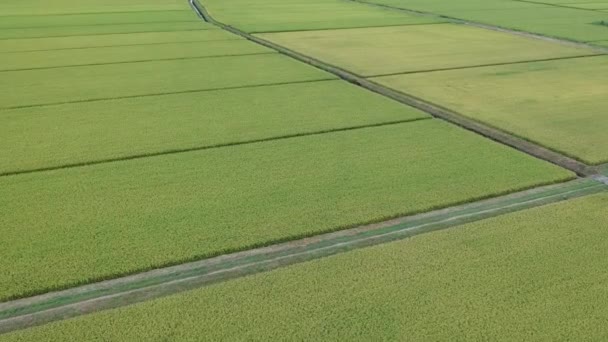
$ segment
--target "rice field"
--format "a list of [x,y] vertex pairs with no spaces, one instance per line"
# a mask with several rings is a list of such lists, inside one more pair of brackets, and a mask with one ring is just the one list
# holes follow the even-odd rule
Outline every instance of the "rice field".
[[608,146],[608,117],[604,110],[608,105],[608,85],[603,78],[608,69],[608,56],[594,57],[544,62],[444,71],[425,74],[400,75],[375,78],[374,81],[452,109],[464,115],[489,124],[591,164],[599,164],[608,162],[608,151],[600,146]]
[[[527,32],[585,42],[602,39],[608,39],[608,31],[593,23],[607,19],[604,12],[565,6],[561,3],[551,3],[547,1],[532,2],[522,2],[510,0],[464,0],[456,1],[434,0],[364,0],[367,2],[392,6],[405,9],[420,11],[514,29]],[[578,3],[593,3],[593,1],[583,0]],[[576,1],[567,1],[571,4],[576,4]]]
[[3,341],[62,341],[66,339],[93,340],[100,338],[119,341],[195,340],[201,337],[211,340],[274,340],[284,338],[322,340],[455,340],[492,340],[505,338],[519,340],[600,340],[604,338],[608,280],[604,271],[608,264],[605,251],[608,247],[608,235],[606,230],[608,195],[602,194],[503,216],[393,243],[359,250],[232,281],[124,308],[102,312],[3,336]]
[[316,0],[312,1],[300,0],[266,0],[262,2],[253,2],[245,0],[207,0],[203,3],[216,20],[236,27],[247,32],[272,32],[345,28],[402,25],[412,25],[445,21],[438,18],[431,18],[423,16],[409,15],[379,8],[375,8],[353,2],[336,0]]
[[[106,340],[493,340],[508,336],[518,339],[600,339],[607,334],[603,328],[606,206],[608,198],[600,183],[608,161],[605,70],[608,62],[601,49],[501,30],[457,24],[449,16],[601,45],[608,40],[602,1],[551,0],[542,4],[508,0],[368,0],[430,13],[403,11],[357,1],[329,0],[197,0],[211,16],[229,28],[201,20],[185,0],[5,1],[0,4],[0,275],[0,341]],[[129,281],[121,277],[194,261],[234,260],[237,250],[252,256],[279,248],[278,242],[304,248],[313,240],[322,245],[337,242],[320,234],[335,232],[343,237],[378,232],[432,216],[453,228],[320,259],[275,270],[121,308],[26,329],[39,321],[41,312],[59,320],[85,311],[83,283],[96,287],[104,280],[115,280],[129,288]],[[461,127],[436,118],[444,115],[427,107],[428,102],[458,113]],[[67,303],[55,298],[55,290],[77,291],[72,313],[60,314]],[[308,57],[300,57],[256,43],[258,37]],[[456,227],[463,217],[479,219],[475,210],[493,218]],[[34,304],[41,293],[59,312]],[[501,129],[505,137],[473,127],[473,123]],[[541,145],[559,154],[534,153]],[[581,168],[568,163],[566,155],[581,161]],[[25,311],[10,311],[21,303],[26,303]],[[333,73],[329,64],[351,74]],[[545,205],[577,195],[580,199]],[[312,66],[309,57],[327,64]],[[525,146],[509,142],[519,136]]]
[[251,86],[258,86],[281,83],[314,81],[332,79],[336,77],[278,54],[272,53],[259,55],[194,58],[187,59],[70,67],[35,70],[11,71],[3,72],[0,81],[0,87],[9,90],[2,93],[2,103],[0,108],[30,107],[61,103],[90,101],[129,97],[145,96]]
[[0,174],[64,166],[68,165],[196,149],[290,136],[429,118],[426,114],[338,80],[331,80],[322,82],[301,83],[142,97],[14,109],[0,112],[0,134],[6,147],[0,151]]
[[192,10],[180,10],[178,11],[160,11],[138,12],[120,12],[106,13],[84,14],[52,15],[11,16],[3,17],[0,23],[0,29],[33,28],[43,28],[77,26],[108,25],[114,26],[122,24],[172,22],[200,22],[200,20]]
[[10,275],[0,280],[0,298],[19,296],[94,280],[252,247],[424,211],[572,178],[571,173],[449,125],[431,119],[410,123],[222,148],[78,168],[0,178],[0,205],[4,210],[0,223],[4,243],[11,248],[0,248],[2,274]]
[[0,71],[7,71],[64,67],[123,63],[144,61],[188,59],[206,57],[214,57],[272,53],[276,52],[244,40],[222,40],[220,41],[185,42],[145,45],[101,47],[93,47],[85,49],[75,49],[44,51],[18,52],[0,55]]
[[[242,38],[222,30],[196,30],[192,31],[145,32],[141,33],[96,35],[93,39],[85,35],[79,36],[21,39],[0,40],[0,53],[5,52],[11,52],[15,53],[20,52],[47,51],[67,49],[79,49],[126,46],[165,44],[188,43],[212,41],[237,40]],[[6,59],[11,58],[9,54],[1,56]]]
[[593,50],[556,44],[519,36],[462,25],[449,24],[423,25],[294,32],[261,34],[260,37],[333,65],[338,66],[364,76],[373,76],[386,74],[418,72],[469,67],[480,65],[520,62],[595,54]]

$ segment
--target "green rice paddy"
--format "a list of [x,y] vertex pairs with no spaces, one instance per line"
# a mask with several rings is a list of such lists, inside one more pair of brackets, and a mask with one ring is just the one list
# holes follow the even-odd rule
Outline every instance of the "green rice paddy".
[[[118,34],[96,35],[93,40],[88,36],[80,36],[20,39],[0,40],[0,52],[18,52],[69,49],[80,49],[100,47],[145,45],[164,44],[170,44],[184,42],[196,42],[226,40],[237,40],[242,38],[222,30],[196,30],[192,31],[156,32],[122,34]],[[11,58],[7,56],[3,58]]]
[[0,177],[0,232],[2,238],[0,273],[0,299],[31,294],[137,271],[320,233],[419,212],[573,178],[571,173],[448,124],[432,120],[214,149],[84,167],[5,177]]
[[[435,0],[365,0],[371,3],[383,4],[406,9],[422,11],[504,27],[534,33],[580,41],[588,41],[604,39],[608,39],[608,30],[592,23],[606,19],[606,12],[573,8],[553,6],[545,1],[539,3],[523,2],[511,0],[461,0],[457,1]],[[573,4],[577,1],[568,1]],[[593,2],[585,0],[586,3]]]
[[[199,21],[193,21],[189,22],[148,23],[118,24],[120,25],[98,25],[76,26],[67,26],[44,28],[27,28],[5,29],[0,30],[0,40],[9,39],[39,38],[80,36],[87,35],[89,36],[122,33],[162,32],[193,30],[202,30],[215,29],[214,27]],[[90,37],[88,39],[95,39]]]
[[80,14],[58,15],[51,15],[13,16],[1,17],[0,25],[0,29],[21,28],[45,28],[71,26],[108,25],[113,25],[139,23],[176,22],[201,21],[192,10],[181,10],[179,11],[165,11],[131,12],[98,13]]
[[487,64],[508,63],[594,54],[593,50],[562,45],[519,36],[462,25],[448,24],[422,25],[336,30],[292,32],[261,34],[260,37],[304,54],[343,68],[364,76],[398,73],[427,71],[439,69],[468,67]]
[[269,53],[274,53],[275,51],[244,40],[222,40],[222,41],[188,42],[145,45],[103,47],[82,49],[73,49],[49,51],[38,51],[0,54],[0,71],[17,70],[85,65],[104,64],[157,60],[180,59],[254,54]]
[[[0,3],[0,249],[0,303],[145,271],[420,213],[574,179],[576,174],[397,102],[200,20],[185,0],[27,0],[5,0]],[[0,341],[89,340],[496,340],[507,336],[516,340],[600,340],[605,338],[606,228],[608,195],[600,194],[498,217],[394,243],[376,246],[127,307],[3,335]],[[419,14],[344,0],[200,0],[214,19],[397,90],[440,105],[475,120],[594,165],[608,162],[606,56],[584,57],[601,51],[519,35],[452,23],[444,15],[601,45],[608,40],[603,0],[547,0],[544,4],[507,0],[368,0],[433,13]],[[0,332],[8,326],[0,318]]]
[[3,336],[2,341],[51,341],[104,339],[118,341],[198,340],[202,337],[211,340],[279,340],[287,337],[299,340],[341,340],[360,341],[383,340],[602,340],[606,335],[604,320],[608,301],[607,250],[608,195],[604,193],[494,218],[436,233],[418,236],[405,240],[350,252],[127,307],[98,313]]
[[188,4],[182,0],[132,0],[128,1],[120,0],[87,1],[71,0],[55,0],[51,3],[46,0],[30,0],[26,2],[19,0],[5,0],[0,3],[0,12],[2,16],[58,15],[67,14],[85,14],[92,13],[99,14],[123,12],[138,12],[188,10]]
[[262,2],[253,2],[246,0],[206,0],[202,2],[214,18],[219,21],[236,27],[247,32],[269,32],[328,29],[362,27],[404,25],[441,22],[441,19],[422,16],[418,16],[372,7],[359,3],[337,0],[316,0],[312,1],[300,0],[266,0]]
[[294,135],[394,122],[429,118],[425,114],[344,82],[331,81],[180,94],[78,103],[9,110],[0,113],[0,132],[5,148],[0,150],[0,173],[15,172],[74,164],[200,148]]
[[265,54],[261,55],[218,57],[191,59],[70,67],[49,69],[3,72],[0,81],[0,88],[6,89],[0,96],[1,108],[36,106],[51,104],[138,96],[197,91],[236,87],[256,86],[280,83],[297,82],[332,79],[336,77],[302,63],[297,62],[279,54]]
[[591,164],[599,164],[608,162],[608,151],[600,146],[608,146],[608,117],[604,111],[608,106],[608,86],[604,76],[608,71],[608,57],[602,56],[567,60],[487,67],[375,78],[374,81],[457,111],[463,115],[491,125]]

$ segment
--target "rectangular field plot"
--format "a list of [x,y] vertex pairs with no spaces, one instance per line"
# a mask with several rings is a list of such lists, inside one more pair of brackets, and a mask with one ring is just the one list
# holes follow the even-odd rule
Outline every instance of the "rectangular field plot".
[[424,99],[456,111],[463,115],[488,124],[588,163],[593,164],[608,162],[608,112],[608,84],[604,76],[608,73],[608,57],[602,56],[558,61],[542,62],[426,73],[383,77],[372,79],[376,82]]
[[119,0],[88,1],[72,0],[54,0],[50,2],[46,0],[31,0],[27,1],[17,0],[3,0],[0,4],[0,13],[4,16],[50,15],[57,14],[109,13],[126,12],[168,11],[189,9],[187,2],[180,0],[133,0],[129,1]]
[[228,40],[224,41],[214,41],[127,46],[109,47],[47,51],[38,51],[0,54],[0,71],[30,69],[35,69],[68,66],[103,64],[158,60],[181,59],[201,57],[224,56],[270,53],[275,53],[275,51],[245,40]]
[[184,150],[286,136],[369,125],[429,118],[426,114],[344,82],[336,80],[331,81],[157,96],[17,109],[0,112],[0,135],[3,141],[3,147],[0,151],[0,174],[104,160],[146,155],[178,150]]
[[[62,27],[5,29],[0,30],[0,40],[7,39],[39,38],[54,37],[87,36],[100,35],[119,33],[163,32],[191,30],[199,30],[218,29],[201,21],[193,21],[191,22],[148,23],[109,25],[66,26]],[[89,36],[89,39],[95,39]]]
[[371,341],[388,340],[441,341],[464,340],[500,340],[506,336],[515,340],[529,340],[531,335],[540,340],[603,340],[605,336],[604,319],[608,313],[607,306],[599,304],[608,301],[608,279],[604,270],[608,267],[608,210],[608,197],[605,193],[493,218],[404,240],[354,251],[243,278],[127,307],[101,312],[6,335],[5,341],[49,341],[106,339],[120,341],[162,340],[166,336],[178,336],[183,340],[195,340],[203,335],[210,340],[280,340],[286,336],[298,340],[354,340]]
[[540,8],[530,9],[519,9],[500,11],[473,11],[454,13],[455,16],[464,17],[467,19],[528,32],[538,33],[549,36],[558,37],[581,41],[586,41],[604,39],[608,39],[608,28],[593,24],[594,23],[606,19],[606,15],[600,12],[582,10],[549,6]]
[[120,34],[96,35],[93,40],[90,36],[78,36],[62,37],[40,38],[0,40],[0,52],[15,52],[38,51],[70,49],[81,49],[99,47],[124,46],[149,45],[185,42],[214,41],[221,40],[236,40],[243,39],[238,36],[231,34],[223,30],[194,30],[192,31],[158,32],[152,32]]
[[474,200],[538,185],[572,179],[572,173],[435,119],[414,122],[184,153],[83,167],[5,177],[0,177],[0,231],[2,247],[0,251],[0,300],[108,277],[343,228]]
[[263,0],[259,1],[239,0],[203,0],[201,2],[215,19],[225,24],[231,25],[248,32],[270,32],[360,27],[402,25],[428,23],[444,21],[434,17],[412,15],[402,12],[385,9],[352,2],[336,0]]
[[173,22],[200,21],[196,14],[190,9],[179,11],[163,11],[108,13],[79,14],[59,15],[8,16],[0,18],[0,29],[19,28],[40,28],[95,25],[112,25],[138,23]]
[[260,37],[282,45],[293,50],[365,76],[430,70],[543,59],[594,54],[591,50],[572,47],[468,26],[452,24],[425,25],[316,31],[261,34]]
[[551,36],[565,38],[573,40],[586,41],[608,39],[608,32],[600,26],[592,24],[601,20],[606,20],[604,12],[562,7],[556,7],[549,4],[541,4],[525,3],[518,1],[490,0],[461,0],[457,1],[435,0],[366,0],[374,3],[385,4],[396,7],[428,12],[508,28]]
[[258,55],[208,58],[87,66],[83,66],[35,70],[1,72],[0,89],[4,90],[0,95],[0,105],[5,108],[31,106],[138,96],[197,91],[224,88],[266,85],[270,84],[332,79],[337,77],[278,54]]

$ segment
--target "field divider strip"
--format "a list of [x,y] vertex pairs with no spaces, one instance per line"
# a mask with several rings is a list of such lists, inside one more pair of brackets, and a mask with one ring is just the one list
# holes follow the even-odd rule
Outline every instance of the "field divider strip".
[[56,69],[78,67],[100,66],[105,65],[132,64],[159,61],[169,61],[188,60],[212,58],[225,57],[248,56],[272,54],[276,54],[276,51],[266,51],[262,52],[257,52],[234,54],[207,55],[203,56],[195,56],[179,57],[165,58],[147,59],[127,61],[107,62],[94,63],[65,65],[42,67],[38,67],[14,69],[1,69],[0,65],[0,73],[7,72],[29,71],[34,70],[39,70]]
[[578,175],[584,177],[597,174],[596,168],[558,152],[482,123],[468,118],[447,108],[442,107],[420,98],[383,86],[365,78],[365,77],[287,48],[223,23],[217,21],[210,16],[203,5],[197,0],[191,0],[203,15],[206,21],[227,31],[238,35],[258,44],[271,48],[285,55],[335,75],[346,81],[425,112],[432,116],[456,125],[507,146],[514,148],[522,152],[572,171]]
[[61,48],[40,49],[34,50],[22,50],[4,51],[0,51],[0,55],[3,54],[16,54],[20,53],[41,52],[57,51],[72,50],[83,50],[101,48],[118,48],[122,47],[163,45],[167,45],[181,43],[205,43],[209,42],[232,41],[239,41],[241,40],[240,36],[235,38],[223,38],[217,39],[195,40],[184,41],[168,42],[141,43],[137,44],[100,45],[100,46],[73,47]]
[[148,158],[199,151],[245,145],[281,140],[339,132],[356,130],[401,124],[434,119],[430,116],[426,117],[421,117],[360,125],[321,130],[274,136],[263,138],[208,145],[178,149],[179,148],[155,152],[131,155],[120,157],[95,160],[77,163],[73,163],[41,168],[29,169],[4,172],[0,172],[0,177],[16,176],[26,174],[50,171],[91,166],[102,164]]
[[366,77],[370,78],[403,75],[424,73],[441,72],[443,71],[460,70],[488,67],[514,65],[532,63],[545,62],[565,60],[598,57],[605,57],[607,54],[598,53],[593,54],[588,54],[572,56],[558,57],[530,60],[509,62],[493,63],[473,65],[466,66],[452,67],[441,68],[409,71],[388,73],[371,75]]
[[591,178],[586,178],[559,184],[541,187],[495,198],[387,221],[250,250],[146,272],[129,276],[8,302],[0,303],[0,334],[88,313],[127,305],[240,277],[346,252],[351,250],[400,240],[424,233],[445,229],[496,216],[608,191],[608,185]]
[[255,84],[251,85],[222,87],[201,89],[195,89],[172,92],[167,92],[133,95],[102,98],[96,98],[80,100],[58,102],[16,106],[0,107],[0,116],[3,110],[9,110],[25,108],[29,108],[53,106],[77,103],[82,103],[117,100],[122,99],[140,98],[178,94],[183,94],[204,92],[208,92],[237,89],[254,88],[269,86],[295,84],[331,81],[336,80],[336,78],[321,78],[317,79],[298,81],[291,81]]
[[569,46],[586,48],[603,54],[608,54],[608,48],[598,46],[575,40],[554,36],[545,35],[501,26],[482,23],[426,11],[415,10],[388,5],[384,4],[372,3],[365,0],[345,0],[370,6],[401,11],[410,14],[415,14],[436,17],[448,20],[452,23],[466,25],[483,29],[515,35],[523,37],[547,41]]

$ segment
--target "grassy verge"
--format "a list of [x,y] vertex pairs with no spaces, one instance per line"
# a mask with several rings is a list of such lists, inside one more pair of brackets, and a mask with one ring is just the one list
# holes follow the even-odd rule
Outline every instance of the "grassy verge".
[[174,93],[224,88],[266,85],[270,84],[332,79],[337,77],[277,54],[226,57],[133,63],[92,66],[86,66],[39,70],[3,72],[0,81],[0,87],[5,90],[0,96],[1,107],[22,107],[71,102]]
[[331,81],[273,86],[113,100],[5,110],[0,115],[0,134],[3,138],[4,148],[0,150],[0,174],[125,158],[223,145],[371,125],[428,118],[428,115],[342,81]]
[[16,297],[229,252],[425,211],[572,178],[571,173],[447,124],[432,119],[417,122],[187,153],[79,168],[0,178],[0,205],[5,213],[0,218],[2,241],[0,271],[7,276],[0,278],[0,298]]
[[607,216],[608,196],[604,193],[489,219],[445,231],[351,252],[140,304],[81,317],[2,336],[4,341],[57,340],[71,339],[88,340],[102,338],[120,341],[138,340],[195,339],[202,335],[213,340],[253,339],[262,340],[287,338],[323,340],[346,339],[363,341],[385,339],[481,340],[501,338],[550,340],[573,339],[601,339],[607,334],[603,319],[606,312],[608,278],[603,271],[608,265],[606,254],[608,239],[604,226]]
[[602,75],[608,72],[608,57],[603,56],[568,60],[553,61],[446,71],[421,74],[402,75],[374,78],[375,82],[413,95],[456,111],[466,116],[504,130],[590,164],[600,164],[608,161],[608,152],[600,146],[608,146],[608,118],[602,111],[608,104],[608,87]]
[[290,49],[364,76],[465,67],[488,64],[506,63],[595,54],[592,50],[567,46],[509,34],[456,24],[441,24],[337,30],[275,33],[261,34],[260,37]]

